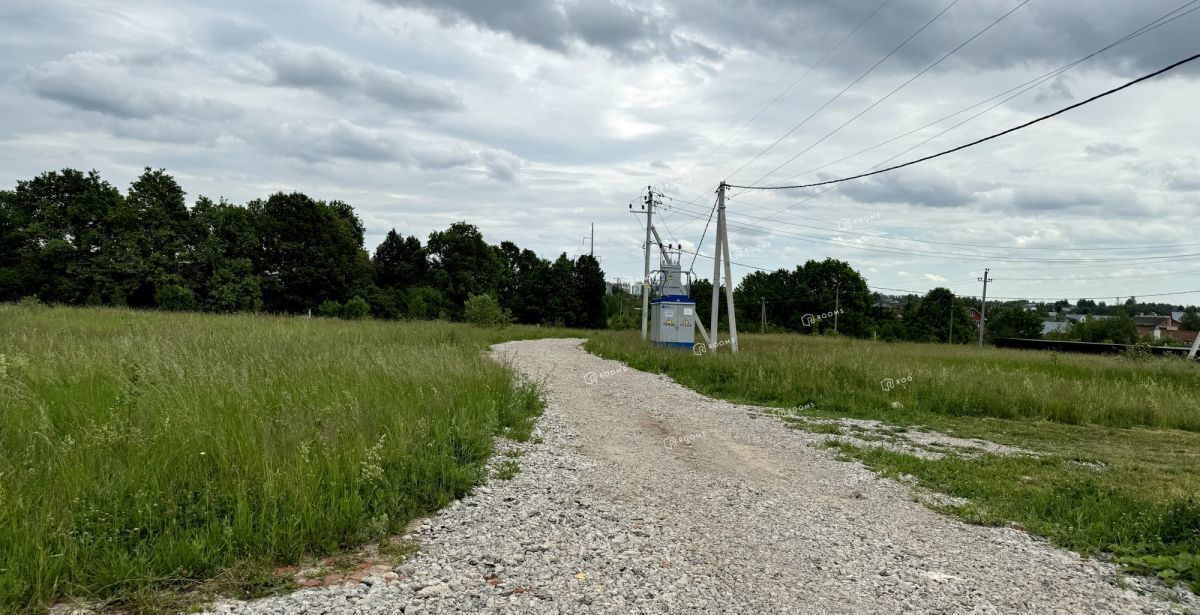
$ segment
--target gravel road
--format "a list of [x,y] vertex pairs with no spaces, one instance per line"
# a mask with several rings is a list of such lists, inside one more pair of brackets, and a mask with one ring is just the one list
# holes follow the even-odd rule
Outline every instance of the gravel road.
[[582,351],[579,340],[538,340],[497,345],[491,353],[545,386],[549,407],[539,423],[540,442],[504,445],[522,451],[520,473],[510,481],[496,479],[413,530],[422,550],[397,570],[399,578],[313,589],[253,602],[226,602],[215,605],[212,612],[261,613],[951,613],[1169,613],[1195,608],[1123,587],[1115,568],[1053,547],[1016,529],[976,527],[937,513],[916,502],[909,486],[877,477],[856,463],[839,462],[819,444],[828,436],[792,429],[757,409],[708,399],[661,377],[632,370]]

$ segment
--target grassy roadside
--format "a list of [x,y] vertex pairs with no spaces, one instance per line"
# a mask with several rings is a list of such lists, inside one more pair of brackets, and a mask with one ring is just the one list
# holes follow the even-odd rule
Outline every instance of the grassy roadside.
[[233,570],[247,593],[271,589],[274,582],[261,573],[269,567],[399,533],[407,521],[466,494],[481,480],[496,434],[525,440],[542,405],[536,387],[516,384],[515,374],[480,353],[490,344],[510,339],[564,335],[569,332],[542,328],[483,329],[444,323],[353,322],[246,315],[225,316],[0,305],[0,528],[0,611],[34,611],[65,595],[139,610],[163,591],[184,591]]
[[946,509],[974,523],[1016,524],[1083,554],[1111,554],[1135,571],[1156,574],[1168,581],[1183,581],[1200,593],[1200,366],[1173,359],[1138,360],[912,344],[877,344],[855,340],[786,336],[745,336],[741,353],[703,356],[646,347],[633,334],[603,333],[588,342],[588,350],[644,370],[663,373],[702,393],[733,401],[788,408],[812,404],[803,414],[823,418],[848,417],[876,419],[904,427],[921,426],[964,438],[978,438],[1042,452],[1038,458],[991,455],[930,459],[842,442],[834,446],[884,475],[910,475],[925,487],[969,500],[970,504]]

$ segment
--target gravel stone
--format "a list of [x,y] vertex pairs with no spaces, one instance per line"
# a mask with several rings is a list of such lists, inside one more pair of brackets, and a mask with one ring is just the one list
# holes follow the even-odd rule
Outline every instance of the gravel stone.
[[1140,579],[1125,579],[1114,566],[1060,549],[1017,529],[972,526],[913,502],[913,489],[901,482],[881,479],[857,463],[840,462],[819,445],[828,436],[789,428],[782,421],[760,417],[766,410],[708,399],[661,376],[639,372],[583,352],[578,339],[517,341],[493,347],[492,357],[509,362],[531,380],[544,384],[548,404],[532,444],[499,442],[493,466],[508,458],[499,454],[516,448],[521,471],[512,480],[497,480],[414,527],[421,550],[398,569],[400,581],[315,588],[250,602],[222,601],[210,613],[463,614],[688,613],[763,614],[786,613],[1200,613],[1194,594]]

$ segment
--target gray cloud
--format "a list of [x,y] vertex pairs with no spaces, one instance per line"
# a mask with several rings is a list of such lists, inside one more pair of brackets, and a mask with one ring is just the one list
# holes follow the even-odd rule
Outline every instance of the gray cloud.
[[209,97],[184,95],[166,87],[157,87],[147,79],[141,78],[129,71],[122,58],[111,54],[91,52],[76,52],[61,59],[25,69],[24,81],[36,96],[76,108],[124,120],[146,120],[162,116],[190,119],[196,121],[221,122],[235,117],[241,113],[236,106]]
[[107,54],[88,52],[79,52],[26,71],[25,81],[37,96],[73,107],[125,119],[144,119],[168,113],[176,100],[173,94],[144,87],[131,80],[128,73],[121,68],[115,57]]
[[520,158],[504,150],[486,150],[479,155],[489,177],[498,181],[509,182],[515,181],[521,170],[523,163]]
[[445,24],[471,23],[480,27],[510,34],[516,38],[553,50],[565,50],[568,44],[568,22],[565,12],[556,0],[511,0],[500,2],[489,0],[377,0],[384,4],[422,9],[433,14]]
[[1061,213],[1068,210],[1092,211],[1108,217],[1138,216],[1147,213],[1146,205],[1138,198],[1138,194],[1131,187],[1119,185],[1099,187],[1076,184],[1046,184],[1022,186],[1016,189],[1013,193],[1011,204],[1014,209],[1035,212],[1050,212]]
[[1085,151],[1088,155],[1098,157],[1107,157],[1126,156],[1136,154],[1140,150],[1136,147],[1113,142],[1098,142],[1089,144],[1085,147]]
[[1187,173],[1174,176],[1167,183],[1169,189],[1182,191],[1200,191],[1200,174],[1194,173]]
[[357,65],[342,55],[322,47],[303,47],[271,41],[258,45],[255,49],[256,58],[270,71],[272,84],[311,90],[333,98],[342,98],[354,94],[361,94],[394,108],[418,111],[440,111],[461,109],[464,105],[460,96],[448,88],[420,81],[399,71],[371,64]]
[[325,120],[312,119],[269,125],[250,132],[246,136],[253,146],[267,154],[290,157],[309,163],[342,160],[396,164],[405,167],[429,171],[443,171],[481,165],[486,176],[505,183],[515,181],[525,163],[520,158],[506,151],[492,148],[473,149],[462,142],[419,140],[397,133],[364,127],[346,120]]
[[940,208],[961,206],[970,203],[973,196],[971,192],[963,188],[959,182],[943,174],[921,169],[914,169],[909,172],[899,172],[892,174],[886,174],[849,182],[840,190],[844,195],[855,200],[866,203],[905,203],[918,206]]
[[315,162],[335,158],[342,158],[366,161],[398,161],[406,155],[405,149],[399,140],[387,134],[362,127],[345,120],[332,121],[309,121],[280,124],[268,127],[258,132],[256,145],[271,153],[294,157],[307,162]]
[[679,30],[669,28],[664,25],[671,16],[658,14],[618,0],[515,0],[504,2],[489,0],[375,0],[381,4],[419,9],[434,15],[444,24],[468,23],[481,28],[510,35],[515,38],[553,51],[566,52],[576,43],[610,51],[616,57],[629,60],[646,60],[665,57],[679,62],[692,59],[715,60],[722,55],[715,47],[704,43]]
[[[576,41],[606,50],[624,59],[643,60],[664,57],[675,60],[720,58],[723,50],[737,49],[775,54],[806,64],[814,60],[881,4],[879,0],[832,2],[816,0],[750,0],[734,3],[718,0],[667,0],[650,5],[650,9],[616,0],[374,0],[382,4],[420,9],[432,14],[447,25],[468,23],[555,51],[567,51]],[[1002,24],[957,52],[943,70],[956,66],[977,69],[996,69],[1032,64],[1066,64],[1117,40],[1179,6],[1166,0],[1131,3],[1120,0],[1099,0],[1088,5],[1087,19],[1080,18],[1078,7],[1069,3],[1033,2],[1017,11]],[[852,38],[826,65],[841,71],[859,71],[880,58],[945,6],[944,0],[891,1]],[[906,72],[932,61],[1015,6],[1018,1],[958,4],[900,50],[880,70]],[[1091,60],[1088,64],[1124,74],[1168,64],[1191,50],[1191,35],[1200,17],[1193,13]]]

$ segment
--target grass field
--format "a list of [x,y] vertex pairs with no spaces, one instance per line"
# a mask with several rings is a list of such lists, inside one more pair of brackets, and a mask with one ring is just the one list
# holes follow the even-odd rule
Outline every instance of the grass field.
[[235,585],[249,595],[278,582],[262,572],[267,566],[382,538],[402,529],[407,521],[468,492],[480,480],[496,434],[527,439],[542,402],[534,385],[516,385],[513,372],[480,354],[489,344],[506,339],[553,336],[555,330],[514,327],[487,329],[441,323],[358,322],[244,315],[232,316],[0,305],[0,578],[0,612],[35,611],[66,595],[139,609],[166,593],[190,590],[202,580],[240,569]]
[[873,418],[906,428],[928,428],[962,437],[978,438],[1040,451],[1040,457],[986,455],[970,459],[953,455],[935,460],[842,442],[833,445],[884,475],[911,475],[926,487],[971,501],[946,510],[984,525],[1014,523],[1085,554],[1111,554],[1136,571],[1156,574],[1168,581],[1184,581],[1200,593],[1200,365],[1180,359],[1089,356],[937,345],[876,343],[840,338],[786,335],[743,335],[738,356],[723,350],[697,357],[693,353],[653,348],[641,343],[636,333],[602,333],[587,343],[590,351],[643,370],[667,374],[680,383],[708,395],[739,402],[803,410],[807,416]]

